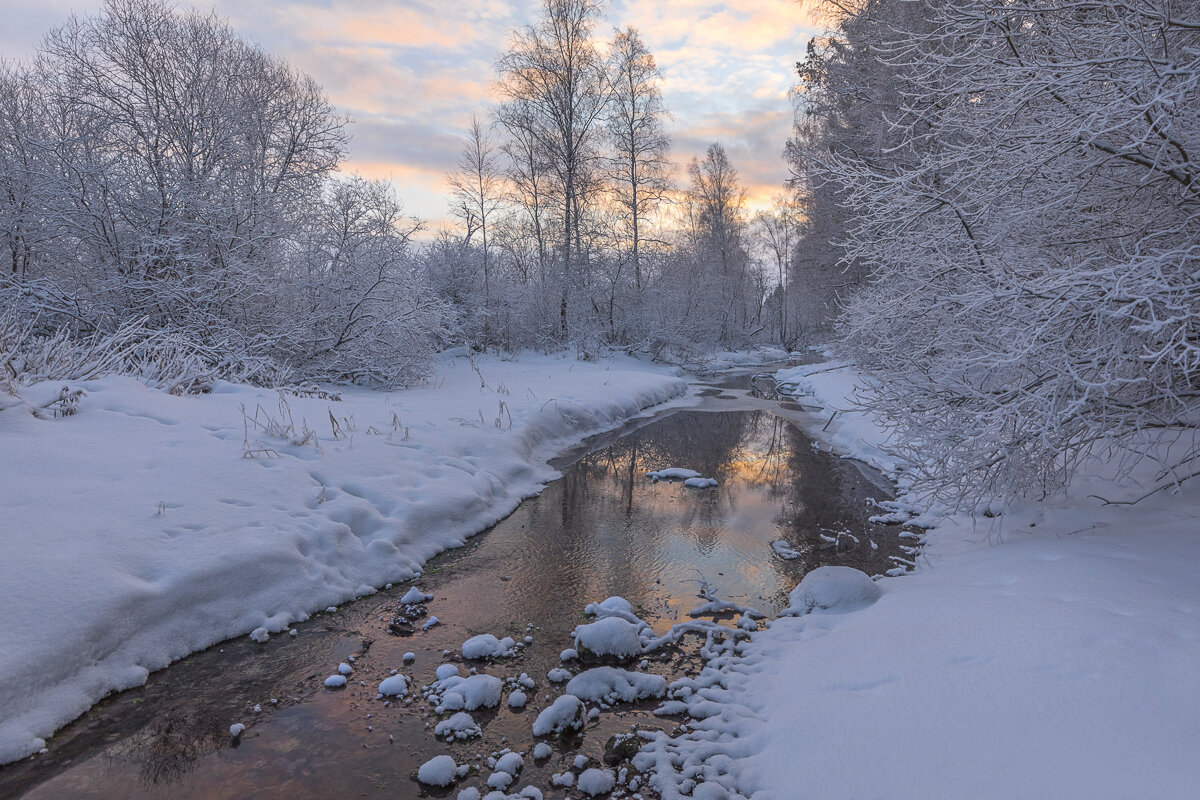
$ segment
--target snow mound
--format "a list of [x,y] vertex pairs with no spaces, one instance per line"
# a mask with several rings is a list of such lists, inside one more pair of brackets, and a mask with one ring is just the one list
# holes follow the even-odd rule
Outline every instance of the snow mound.
[[448,755],[440,755],[432,758],[422,764],[417,773],[418,781],[429,786],[444,787],[453,784],[456,779],[458,766],[452,757]]
[[718,486],[718,481],[714,478],[694,477],[686,479],[683,483],[686,487],[702,489],[705,488],[713,488]]
[[573,695],[565,694],[556,699],[552,705],[541,712],[538,716],[533,725],[532,731],[535,736],[546,736],[557,735],[568,732],[581,730],[585,724],[585,710],[582,701]]
[[258,643],[265,643],[270,639],[268,628],[259,626],[261,627],[256,628],[249,634],[249,638]]
[[488,658],[509,657],[515,655],[518,649],[514,640],[510,637],[499,639],[491,634],[482,634],[470,638],[464,642],[461,648],[462,655],[465,659],[474,660]]
[[466,677],[454,676],[441,682],[439,710],[462,710],[471,711],[481,708],[492,708],[499,704],[502,693],[502,682],[494,676],[479,674]]
[[346,686],[347,680],[344,675],[337,674],[329,676],[325,680],[323,685],[327,688],[341,688]]
[[622,597],[616,596],[612,596],[598,603],[591,603],[585,609],[585,615],[602,617],[625,614],[633,616],[635,612],[632,605]]
[[544,742],[539,742],[533,747],[532,756],[535,760],[544,760],[549,758],[553,754],[553,750],[550,745]]
[[639,636],[640,626],[620,617],[613,616],[600,619],[596,622],[577,626],[574,632],[576,650],[595,656],[610,656],[622,659],[629,658],[642,654],[642,643]]
[[786,560],[791,560],[799,558],[803,555],[800,551],[795,550],[790,544],[782,540],[776,540],[771,542],[771,546],[776,555]]
[[424,603],[433,599],[434,595],[425,593],[417,587],[413,585],[400,600],[401,604],[408,605],[414,605]]
[[500,757],[497,761],[495,766],[495,770],[505,772],[513,776],[517,776],[524,767],[524,761],[521,755],[516,752],[509,752]]
[[572,675],[568,670],[561,668],[553,668],[547,674],[547,679],[553,683],[560,683],[568,681],[571,679]]
[[662,480],[685,480],[693,478],[700,478],[702,474],[698,471],[682,468],[673,467],[656,471],[646,472],[647,477],[655,481]]
[[464,740],[482,735],[481,728],[467,712],[457,712],[449,718],[438,722],[433,732],[436,738],[448,740]]
[[871,605],[882,596],[882,591],[865,572],[849,567],[841,566],[824,566],[807,573],[796,588],[789,595],[790,606],[786,613],[797,615],[807,614],[818,610],[833,613],[844,613],[858,610]]
[[408,693],[409,681],[408,677],[402,674],[397,674],[384,679],[380,684],[377,691],[381,695],[385,696],[402,697]]
[[589,768],[579,775],[576,783],[577,788],[589,796],[594,796],[611,792],[616,784],[616,776],[612,770],[593,768]]
[[520,690],[511,692],[508,699],[509,708],[518,709],[525,707],[528,699],[526,694]]
[[570,680],[565,689],[566,693],[587,701],[613,703],[620,701],[629,702],[647,698],[661,698],[666,694],[667,680],[661,675],[632,672],[611,667],[597,667],[581,673]]

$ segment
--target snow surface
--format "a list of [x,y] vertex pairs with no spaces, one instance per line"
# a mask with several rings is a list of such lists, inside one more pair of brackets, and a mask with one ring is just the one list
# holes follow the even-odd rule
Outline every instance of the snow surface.
[[693,477],[682,481],[686,487],[699,489],[710,488],[714,488],[719,485],[716,478]]
[[[670,712],[685,706],[692,717],[683,736],[655,735],[634,760],[665,798],[737,795],[762,800],[864,798],[1192,798],[1200,784],[1197,725],[1200,714],[1200,603],[1196,574],[1200,560],[1200,485],[1188,484],[1177,494],[1160,493],[1134,506],[1104,505],[1096,496],[1122,500],[1145,491],[1116,484],[1114,465],[1098,461],[1082,467],[1066,496],[989,508],[996,518],[944,513],[921,538],[925,546],[913,572],[876,583],[882,595],[851,600],[857,610],[780,617],[744,645],[715,648],[701,674],[670,685]],[[881,448],[888,433],[877,421],[856,412],[838,416],[823,435],[827,413],[815,415],[811,433],[836,449],[894,470]],[[824,364],[788,371],[798,394],[832,408],[848,408],[847,396],[862,381],[848,368]],[[793,605],[817,608],[827,588],[812,585],[792,596]]]
[[[557,474],[545,462],[585,438],[686,392],[686,383],[670,370],[628,359],[591,363],[551,356],[524,355],[517,359],[475,358],[485,386],[466,358],[446,358],[427,385],[391,393],[344,387],[339,402],[219,382],[209,395],[177,397],[117,375],[75,385],[88,391],[75,416],[45,421],[12,409],[0,413],[0,513],[6,535],[0,578],[0,764],[38,751],[47,737],[109,692],[143,684],[149,672],[212,644],[256,630],[277,633],[311,614],[416,575],[424,561],[500,520]],[[292,421],[297,436],[282,439],[244,422],[242,408],[251,419]],[[30,403],[51,398],[62,386],[58,380],[21,388]],[[316,434],[306,445],[294,444],[306,426]],[[329,416],[336,416],[343,436],[335,439]]]

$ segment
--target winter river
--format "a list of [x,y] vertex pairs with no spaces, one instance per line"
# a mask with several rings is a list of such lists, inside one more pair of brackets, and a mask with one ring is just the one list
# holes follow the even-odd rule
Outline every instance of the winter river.
[[[415,797],[426,792],[414,779],[418,766],[436,754],[449,753],[460,763],[479,765],[479,772],[434,796],[454,796],[466,786],[487,790],[488,757],[508,747],[525,754],[525,767],[508,791],[532,784],[553,797],[582,796],[577,790],[551,789],[550,775],[570,770],[577,754],[601,761],[608,738],[636,726],[672,731],[686,719],[652,715],[659,700],[615,706],[588,723],[581,736],[553,741],[549,758],[533,759],[531,722],[564,689],[546,678],[554,667],[580,672],[579,661],[559,662],[586,605],[618,594],[660,634],[698,607],[701,578],[723,598],[775,615],[805,572],[823,564],[847,564],[873,574],[892,568],[898,530],[868,523],[868,498],[889,498],[885,482],[856,463],[818,451],[791,419],[803,417],[802,407],[772,399],[768,382],[741,375],[701,389],[700,405],[644,419],[588,443],[558,464],[564,475],[491,530],[431,561],[417,585],[434,597],[424,606],[441,624],[422,631],[426,616],[398,620],[399,603],[412,581],[296,624],[296,636],[276,635],[263,645],[244,638],[205,650],[150,676],[146,686],[109,697],[57,735],[50,754],[0,768],[0,797],[44,798],[285,796],[289,798]],[[433,725],[440,719],[419,692],[446,663],[507,679],[526,673],[534,682],[526,707],[473,712],[483,737],[449,745],[434,738]],[[466,663],[458,652],[467,638],[483,633],[533,639],[516,657]],[[694,636],[626,669],[678,677],[698,669]],[[683,466],[719,480],[717,488],[697,489],[645,477],[649,470]],[[377,700],[376,687],[394,669],[412,677],[412,704]],[[353,665],[346,688],[327,689],[322,682],[343,662]],[[235,721],[247,727],[238,741],[228,731]],[[786,543],[787,560],[771,548],[774,541]],[[717,619],[732,626],[733,614]],[[506,699],[518,686],[505,685]]]

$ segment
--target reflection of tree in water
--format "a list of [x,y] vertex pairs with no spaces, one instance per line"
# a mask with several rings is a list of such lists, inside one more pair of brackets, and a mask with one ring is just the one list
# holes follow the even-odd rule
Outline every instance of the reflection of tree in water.
[[[704,558],[730,548],[731,539],[748,546],[745,534],[789,540],[806,556],[791,563],[774,558],[771,569],[797,582],[804,571],[825,563],[844,563],[879,572],[891,567],[884,551],[870,551],[864,497],[879,494],[850,461],[814,451],[809,439],[790,422],[763,411],[736,412],[682,412],[657,421],[580,460],[525,509],[529,532],[521,541],[524,574],[508,585],[517,606],[530,591],[567,608],[576,608],[610,594],[626,595],[635,602],[666,571],[682,569],[679,559],[691,557],[678,545],[686,539],[695,557]],[[645,472],[673,466],[693,469],[722,481],[716,490],[692,490],[649,482]],[[863,552],[822,551],[821,531],[845,524],[861,537]],[[894,539],[876,526],[873,535],[881,542]],[[765,558],[772,559],[767,538],[761,544]]]
[[[852,565],[871,574],[883,572],[894,566],[887,556],[900,554],[895,531],[869,523],[868,518],[873,512],[864,504],[868,497],[890,498],[889,494],[867,480],[852,461],[814,450],[811,440],[795,427],[787,425],[785,435],[790,442],[782,450],[787,454],[785,471],[796,476],[795,502],[781,507],[779,522],[786,535],[782,537],[805,555],[800,564],[805,572],[823,565]],[[821,534],[837,530],[847,530],[859,539],[858,543],[846,538],[836,547],[821,538]],[[869,546],[872,539],[880,546],[876,551]]]
[[141,780],[148,785],[166,784],[177,780],[190,771],[195,763],[203,757],[222,748],[229,739],[228,730],[214,714],[200,709],[174,711],[155,721],[121,743],[112,757],[116,760],[137,764]]

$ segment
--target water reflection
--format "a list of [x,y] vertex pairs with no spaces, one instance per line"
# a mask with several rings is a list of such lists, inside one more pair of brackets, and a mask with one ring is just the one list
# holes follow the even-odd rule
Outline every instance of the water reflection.
[[[726,597],[775,613],[805,572],[824,563],[852,564],[872,573],[888,569],[895,536],[867,523],[864,499],[880,492],[852,463],[819,452],[795,426],[766,411],[677,412],[620,438],[565,469],[564,476],[485,535],[429,564],[421,585],[436,595],[429,608],[444,624],[410,636],[393,636],[387,629],[405,585],[346,606],[335,615],[320,615],[301,627],[298,638],[275,637],[263,647],[241,639],[207,650],[152,676],[147,686],[107,701],[56,736],[48,756],[0,769],[0,796],[208,798],[250,793],[287,794],[294,800],[340,796],[417,796],[412,774],[430,756],[450,751],[460,762],[502,747],[527,748],[532,717],[559,692],[544,681],[587,603],[614,594],[624,595],[657,630],[664,630],[694,607],[700,574]],[[535,641],[519,659],[484,668],[501,677],[527,672],[539,683],[528,709],[475,715],[484,728],[484,740],[451,746],[434,741],[427,728],[432,719],[423,704],[381,706],[373,689],[388,670],[402,668],[404,651],[418,654],[411,671],[418,684],[429,683],[437,666],[471,634],[523,635],[532,623]],[[606,713],[581,739],[580,752],[598,758],[608,736],[638,724],[674,727],[644,707]],[[672,466],[692,468],[721,481],[715,490],[691,490],[678,483],[649,481],[646,471]],[[562,770],[574,753],[560,748],[546,764],[527,763],[522,782],[546,788],[549,774]],[[350,654],[356,657],[354,679],[346,690],[325,691],[320,680]],[[677,652],[649,668],[674,677],[688,656]],[[860,538],[833,549],[820,535],[844,528]],[[239,747],[233,749],[226,730],[233,720],[251,724]],[[780,538],[803,555],[795,560],[782,560],[769,545]]]

